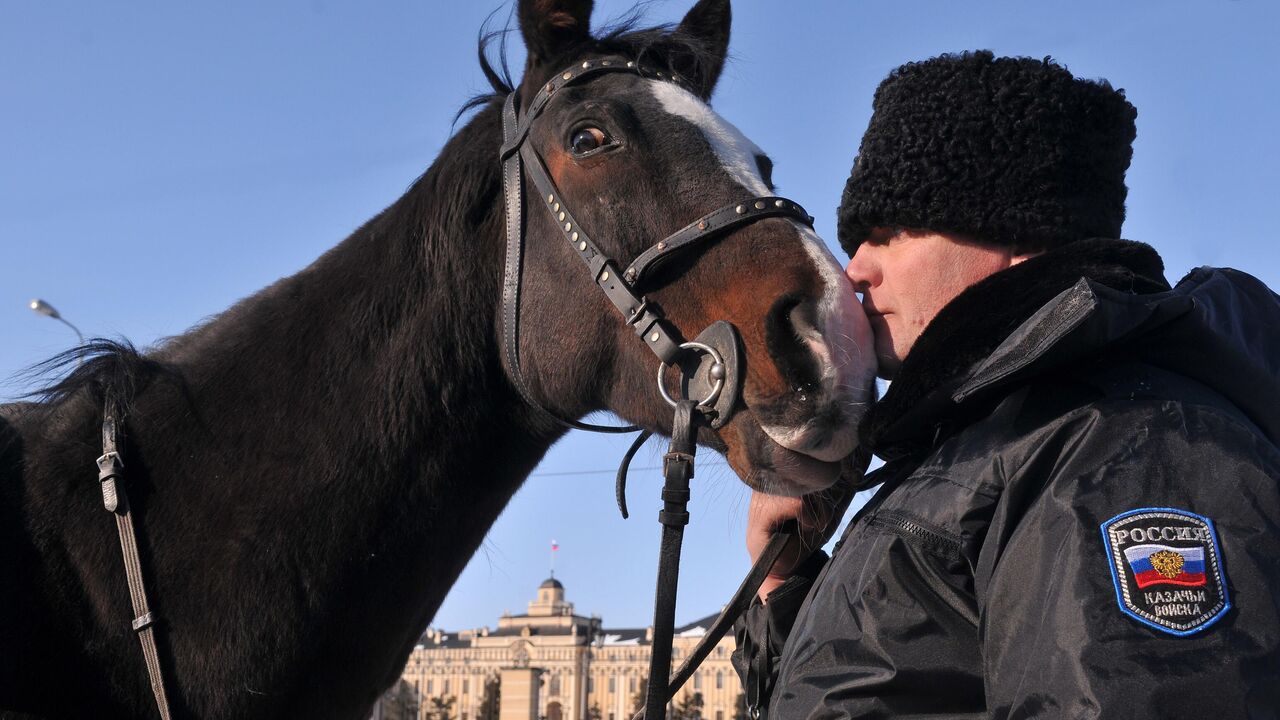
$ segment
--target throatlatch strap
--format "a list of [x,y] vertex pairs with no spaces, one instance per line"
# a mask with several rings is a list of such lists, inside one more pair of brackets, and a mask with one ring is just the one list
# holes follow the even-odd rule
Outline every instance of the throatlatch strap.
[[135,533],[135,527],[123,477],[124,464],[119,451],[117,422],[108,409],[103,422],[103,454],[97,461],[105,508],[115,516],[134,616],[131,626],[139,637],[150,682],[162,720],[171,720],[171,712],[165,688],[155,637],[155,625],[159,618],[149,607]]

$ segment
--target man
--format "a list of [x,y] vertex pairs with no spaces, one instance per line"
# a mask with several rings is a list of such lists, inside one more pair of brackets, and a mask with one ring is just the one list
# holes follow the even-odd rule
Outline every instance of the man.
[[[1136,110],[1105,82],[1082,81],[1052,62],[974,52],[907,64],[884,80],[839,210],[839,240],[852,257],[847,271],[871,320],[882,376],[894,382],[860,428],[864,446],[887,462],[863,486],[880,488],[853,520],[829,560],[820,551],[801,561],[779,562],[759,601],[738,624],[739,660],[749,702],[777,720],[812,717],[970,717],[1261,718],[1280,711],[1280,297],[1237,271],[1198,269],[1170,290],[1159,255],[1147,245],[1119,240]],[[753,497],[748,544],[754,556],[773,527],[802,509],[798,500]]]

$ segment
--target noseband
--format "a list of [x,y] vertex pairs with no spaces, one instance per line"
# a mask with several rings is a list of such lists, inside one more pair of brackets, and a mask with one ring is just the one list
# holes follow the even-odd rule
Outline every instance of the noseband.
[[[568,428],[614,433],[641,430],[635,426],[600,426],[556,415],[533,397],[521,371],[519,351],[519,319],[523,247],[524,180],[526,175],[538,192],[536,202],[546,208],[565,241],[583,262],[595,283],[658,360],[658,391],[675,408],[670,449],[664,457],[663,509],[658,513],[663,532],[655,602],[654,635],[645,709],[635,717],[665,718],[667,704],[750,603],[774,562],[794,535],[794,526],[776,533],[728,605],[673,678],[670,668],[679,559],[684,526],[688,523],[689,482],[693,475],[697,431],[702,423],[716,429],[728,421],[735,409],[744,369],[739,335],[730,322],[716,321],[690,343],[643,294],[654,270],[674,256],[685,254],[748,224],[771,217],[786,217],[811,227],[813,220],[798,203],[778,196],[756,196],[710,211],[643,251],[621,272],[618,264],[601,250],[571,212],[540,156],[527,141],[530,129],[556,95],[569,85],[581,84],[608,73],[623,72],[650,79],[680,83],[679,76],[651,71],[620,56],[584,60],[552,76],[522,111],[517,90],[507,95],[502,112],[504,141],[500,153],[503,170],[507,246],[502,298],[503,356],[514,386],[527,404]],[[617,481],[618,503],[626,518],[625,488],[627,465],[651,433],[644,429],[623,458]],[[678,363],[684,380],[684,399],[673,399],[664,384],[665,369]]]

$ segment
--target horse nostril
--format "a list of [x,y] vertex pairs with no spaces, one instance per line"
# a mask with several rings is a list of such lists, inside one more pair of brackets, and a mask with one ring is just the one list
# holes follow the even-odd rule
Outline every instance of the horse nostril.
[[797,295],[785,295],[775,302],[765,319],[765,338],[769,353],[799,402],[807,402],[818,395],[822,374],[819,359],[814,353],[813,344],[822,342],[821,335],[817,328],[816,307],[813,301]]

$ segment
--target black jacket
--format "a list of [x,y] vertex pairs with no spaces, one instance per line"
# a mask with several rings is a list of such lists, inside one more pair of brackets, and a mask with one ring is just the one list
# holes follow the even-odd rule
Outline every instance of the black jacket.
[[1198,269],[1169,291],[1158,255],[1144,244],[1093,239],[1039,256],[977,284],[950,303],[920,337],[887,393],[862,426],[864,441],[888,463],[868,479],[881,487],[853,520],[827,563],[820,556],[739,621],[737,659],[750,702],[760,702],[771,718],[1021,717],[1192,718],[1273,718],[1280,711],[1280,298],[1249,275],[1231,270]]

